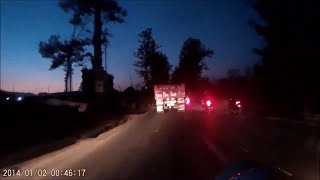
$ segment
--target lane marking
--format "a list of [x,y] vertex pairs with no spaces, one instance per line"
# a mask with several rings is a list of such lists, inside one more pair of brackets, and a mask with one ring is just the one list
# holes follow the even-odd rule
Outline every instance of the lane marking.
[[282,121],[286,123],[297,124],[301,124],[312,125],[313,122],[311,121],[307,122],[309,121],[302,121],[294,120],[286,118],[276,117],[265,117],[264,119],[271,121]]
[[277,169],[288,175],[289,176],[293,176],[293,174],[283,169],[279,168]]
[[249,151],[248,149],[243,146],[240,145],[240,149],[246,153],[250,152]]
[[154,131],[154,133],[158,133],[159,131],[159,129],[158,129]]
[[215,155],[215,157],[217,157],[221,163],[222,162],[225,166],[229,161],[229,160],[226,155],[222,153],[222,152],[218,150],[217,146],[213,145],[215,144],[210,143],[210,141],[208,139],[204,138],[203,139],[203,140],[207,146],[208,148],[211,152],[211,153]]

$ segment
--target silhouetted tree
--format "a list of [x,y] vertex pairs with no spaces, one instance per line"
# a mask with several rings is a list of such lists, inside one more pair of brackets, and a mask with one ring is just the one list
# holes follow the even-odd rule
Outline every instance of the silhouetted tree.
[[211,85],[211,82],[210,82],[208,77],[201,77],[194,86],[198,88],[196,89],[201,91],[204,90],[208,90],[210,91],[212,83]]
[[[144,30],[139,34],[138,35],[138,41],[140,45],[137,52],[133,55],[138,59],[134,62],[134,66],[138,69],[136,69],[137,74],[144,79],[145,86],[149,86],[151,80],[150,69],[152,58],[152,57],[156,57],[155,54],[159,52],[156,51],[161,47],[156,43],[152,35],[152,28],[148,28]],[[160,55],[158,53],[157,57],[159,60]]]
[[161,52],[156,52],[151,56],[150,69],[151,83],[152,85],[157,84],[168,84],[170,79],[170,74],[171,66],[166,55]]
[[239,69],[229,69],[227,72],[227,77],[226,77],[219,79],[215,82],[214,89],[220,97],[227,98],[238,98],[244,100],[244,99],[248,100],[250,95],[252,95],[251,92],[252,92],[250,84],[250,80],[249,76],[245,75],[242,74]]
[[105,37],[102,30],[103,26],[103,21],[105,24],[109,22],[120,23],[124,23],[124,18],[127,14],[125,10],[114,0],[60,0],[59,4],[62,9],[66,12],[72,11],[74,13],[74,17],[80,17],[80,19],[83,23],[83,17],[90,16],[94,16],[94,25],[93,27],[94,31],[92,40],[94,48],[94,57],[92,60],[92,66],[95,71],[102,69],[102,52],[101,47],[104,42],[106,42]]
[[255,0],[252,7],[259,13],[264,22],[255,24],[255,28],[258,34],[264,37],[267,44],[265,48],[261,49],[257,49],[254,51],[262,56],[262,64],[256,67],[256,75],[259,79],[264,90],[269,99],[273,99],[276,103],[285,103],[287,106],[292,105],[291,110],[296,111],[300,109],[303,103],[305,108],[310,105],[317,106],[317,101],[320,100],[319,96],[320,88],[316,85],[319,80],[318,72],[320,68],[320,56],[319,51],[320,47],[319,43],[320,39],[319,29],[320,9],[320,2],[309,0],[298,0],[294,1],[288,0],[277,1],[273,0]]
[[172,76],[172,82],[177,83],[185,83],[187,88],[191,88],[192,90],[192,84],[198,83],[196,82],[201,79],[202,71],[208,69],[208,65],[204,62],[205,58],[209,58],[213,56],[214,53],[213,50],[206,48],[200,40],[201,39],[193,38],[188,38],[184,43],[180,52],[179,59],[179,63],[177,67],[175,69]]
[[[48,42],[40,42],[39,45],[39,52],[42,56],[43,57],[51,60],[52,62],[50,69],[51,70],[58,68],[62,66],[64,67],[64,71],[66,72],[65,81],[66,82],[65,87],[65,91],[71,90],[71,85],[70,85],[68,89],[68,79],[71,75],[72,71],[72,65],[73,63],[77,63],[78,65],[82,65],[84,58],[90,55],[85,53],[85,49],[84,47],[90,44],[90,40],[86,39],[82,40],[77,39],[79,40],[74,39],[70,41],[64,40],[66,41],[61,41],[59,36],[57,35],[53,35],[49,38]],[[70,83],[71,84],[71,80]]]
[[230,69],[227,71],[227,75],[229,79],[233,79],[241,76],[240,70],[238,69]]
[[[40,43],[39,47],[39,51],[43,56],[43,57],[48,54],[52,48],[57,52],[51,52],[52,53],[56,53],[60,51],[60,52],[65,53],[63,59],[57,59],[62,57],[54,57],[54,54],[50,55],[45,58],[51,58],[53,61],[53,66],[57,66],[56,65],[60,66],[62,63],[64,66],[64,70],[66,71],[65,82],[65,91],[72,91],[72,82],[73,66],[73,62],[82,62],[79,64],[82,64],[83,59],[82,55],[80,56],[75,54],[79,53],[83,54],[84,52],[83,46],[89,45],[90,43],[90,39],[86,38],[82,39],[79,39],[77,35],[77,29],[81,28],[82,29],[84,25],[81,19],[79,14],[74,14],[70,20],[69,22],[73,27],[71,38],[69,41],[60,42],[59,40],[59,36],[55,35],[51,36],[48,42],[50,43]],[[86,53],[86,56],[93,56],[89,53]],[[81,32],[81,29],[79,32],[78,30],[78,36]],[[74,58],[79,58],[81,59],[76,59]],[[75,56],[77,57],[72,57]]]
[[80,87],[80,91],[81,91],[87,96],[93,95],[94,93],[94,73],[92,69],[83,68],[81,71],[82,71],[82,81]]
[[[92,67],[94,74],[93,84],[95,91],[93,92],[97,92],[96,85],[97,82],[104,83],[106,77],[114,77],[111,75],[107,74],[107,72],[103,71],[102,64],[102,53],[101,46],[105,44],[105,54],[106,52],[106,44],[109,42],[107,38],[108,33],[107,28],[103,25],[110,22],[117,23],[123,23],[126,15],[126,11],[114,0],[61,0],[59,2],[59,6],[66,12],[72,11],[75,15],[72,17],[77,17],[78,23],[84,23],[86,18],[92,16],[94,20],[93,29],[93,33],[92,42],[94,49],[94,55],[91,59]],[[104,91],[108,91],[113,89],[113,85],[112,87],[107,87]],[[106,88],[105,83],[102,87]],[[87,30],[87,32],[92,32],[91,30]],[[110,85],[114,83],[107,83]]]

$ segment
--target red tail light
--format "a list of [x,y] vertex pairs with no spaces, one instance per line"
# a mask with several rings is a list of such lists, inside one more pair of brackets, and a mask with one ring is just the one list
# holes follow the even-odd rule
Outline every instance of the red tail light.
[[240,101],[236,101],[236,105],[240,104]]
[[190,104],[190,98],[188,96],[186,99],[185,97],[185,102],[186,104]]
[[207,100],[206,103],[207,106],[211,106],[211,104],[212,104],[210,100]]

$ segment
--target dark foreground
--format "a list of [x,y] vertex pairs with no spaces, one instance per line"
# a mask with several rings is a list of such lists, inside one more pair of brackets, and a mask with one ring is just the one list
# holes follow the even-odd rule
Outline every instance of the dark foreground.
[[[319,179],[316,154],[308,144],[310,137],[314,137],[315,130],[310,127],[276,121],[268,121],[260,119],[253,119],[242,117],[232,117],[217,113],[210,115],[198,112],[156,114],[155,112],[150,112],[142,116],[133,116],[128,122],[94,138],[81,139],[71,146],[21,164],[10,167],[16,170],[44,170],[46,178],[53,179],[179,179],[213,179],[222,169],[242,160],[258,160],[271,166],[281,169],[290,176],[303,179]],[[65,169],[72,169],[72,177],[65,177]],[[57,169],[61,172],[56,178],[52,178],[52,172]],[[34,172],[33,179],[45,179]],[[26,179],[17,176],[13,179]]]
[[9,163],[15,163],[27,160],[32,158],[64,147],[75,143],[77,139],[85,136],[88,137],[95,137],[99,133],[104,132],[121,123],[125,115],[120,113],[113,113],[105,112],[99,114],[91,111],[81,112],[78,111],[78,107],[62,106],[54,106],[46,104],[45,101],[40,101],[25,99],[23,101],[19,102],[0,103],[0,112],[1,116],[0,125],[0,140],[1,144],[0,153],[0,168],[5,166]]

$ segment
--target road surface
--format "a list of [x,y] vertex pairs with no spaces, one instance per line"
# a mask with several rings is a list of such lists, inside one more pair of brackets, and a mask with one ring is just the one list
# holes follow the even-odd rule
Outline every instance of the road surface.
[[[317,166],[316,153],[307,148],[306,142],[314,135],[314,129],[294,124],[241,117],[230,117],[218,112],[210,115],[198,112],[189,112],[183,113],[171,112],[164,114],[158,114],[154,112],[149,112],[144,115],[133,118],[126,123],[100,135],[95,138],[81,139],[76,143],[68,147],[32,160],[9,167],[4,171],[15,171],[15,177],[0,177],[4,179],[27,179],[23,175],[28,175],[28,179],[140,179],[213,179],[222,169],[242,160],[258,160],[280,169],[290,176],[302,178],[308,180],[319,180],[319,170]],[[19,169],[20,176],[16,175]]]

